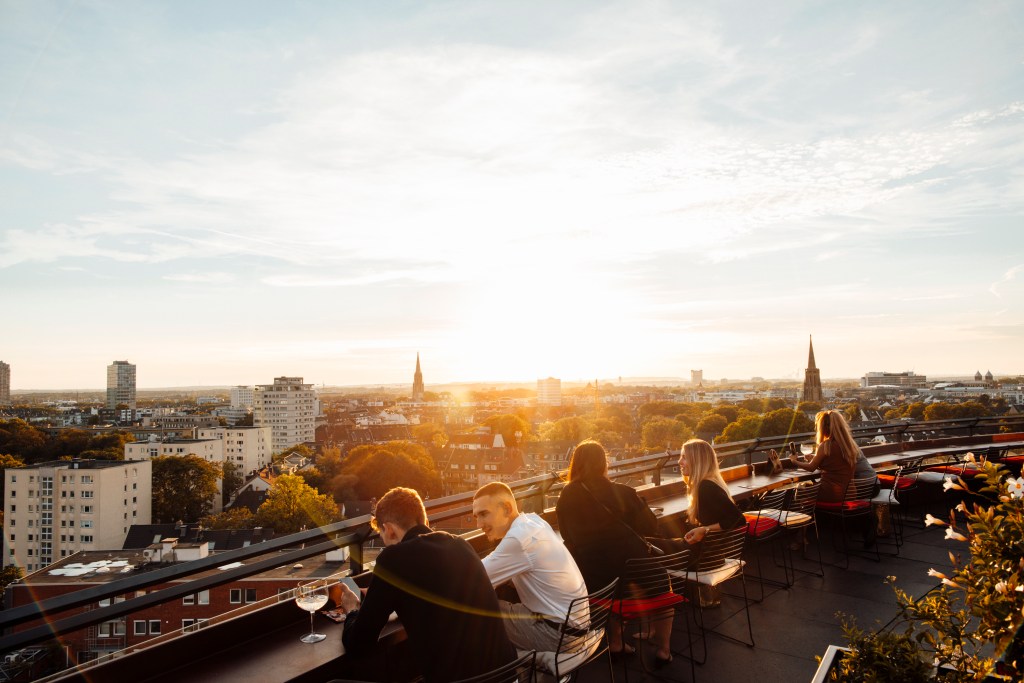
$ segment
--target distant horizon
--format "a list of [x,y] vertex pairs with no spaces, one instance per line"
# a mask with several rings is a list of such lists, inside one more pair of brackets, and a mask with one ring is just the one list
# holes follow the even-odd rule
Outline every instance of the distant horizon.
[[105,386],[105,366],[119,358],[138,365],[138,383],[156,387],[268,383],[267,367],[320,384],[359,386],[410,382],[418,352],[425,377],[460,383],[494,375],[525,383],[536,377],[653,377],[704,369],[706,375],[802,380],[811,334],[819,367],[831,377],[858,378],[869,368],[991,370],[1014,366],[1024,345],[1024,67],[1019,51],[1024,4],[989,0],[966,3],[747,3],[681,3],[658,0],[471,0],[423,0],[415,3],[151,2],[4,2],[0,32],[0,291],[6,292],[0,352],[16,387]]

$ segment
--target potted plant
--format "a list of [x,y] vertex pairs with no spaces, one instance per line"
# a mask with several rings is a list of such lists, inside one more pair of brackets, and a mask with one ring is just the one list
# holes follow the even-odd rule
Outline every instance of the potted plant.
[[[1024,489],[1024,477],[1014,478],[999,464],[980,463],[975,481],[981,488],[951,510],[947,521],[927,514],[925,524],[946,527],[946,538],[957,543],[966,543],[970,554],[966,560],[950,551],[950,557],[954,570],[950,577],[932,568],[928,574],[941,580],[937,587],[916,600],[894,586],[899,613],[887,627],[874,632],[864,632],[844,618],[844,634],[850,643],[847,649],[830,649],[833,659],[823,658],[815,681],[870,681],[876,683],[892,681],[931,680],[955,683],[1021,679],[1024,674]],[[958,477],[947,481],[944,489],[968,492],[967,484]]]

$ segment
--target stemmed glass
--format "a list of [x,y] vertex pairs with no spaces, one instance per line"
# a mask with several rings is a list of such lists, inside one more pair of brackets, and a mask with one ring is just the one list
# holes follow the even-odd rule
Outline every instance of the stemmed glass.
[[326,605],[328,599],[327,581],[319,580],[298,586],[295,599],[296,605],[310,613],[310,632],[300,638],[301,642],[308,643],[320,642],[326,638],[325,634],[314,632],[314,613]]
[[808,456],[814,453],[814,445],[810,443],[801,443],[800,448],[801,452],[804,456]]

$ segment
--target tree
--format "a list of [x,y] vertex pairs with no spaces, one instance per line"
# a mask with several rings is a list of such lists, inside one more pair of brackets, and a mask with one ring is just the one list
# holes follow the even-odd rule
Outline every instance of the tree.
[[797,410],[806,413],[816,413],[822,411],[822,406],[819,402],[806,401],[802,401],[797,405]]
[[26,463],[38,462],[46,457],[45,449],[47,442],[45,433],[20,419],[15,419],[0,423],[0,453],[6,453],[21,459]]
[[307,485],[300,476],[293,475],[282,475],[276,479],[267,499],[258,509],[254,519],[255,525],[272,528],[279,534],[295,533],[302,530],[327,525],[339,520],[340,516],[338,506],[330,496],[319,493]]
[[395,486],[404,486],[416,490],[424,497],[440,494],[441,482],[433,460],[423,446],[409,442],[393,441],[386,444],[369,444],[354,448],[343,463],[342,474],[356,476],[355,490],[359,498],[366,500],[374,497],[378,498]]
[[251,510],[243,506],[237,506],[220,513],[203,517],[201,521],[203,528],[216,530],[225,529],[249,529],[256,526],[254,515]]
[[697,423],[695,431],[701,438],[705,438],[711,440],[720,435],[728,424],[727,419],[722,415],[715,413],[708,413]]
[[679,447],[687,440],[693,437],[691,429],[681,420],[655,415],[644,422],[642,429],[642,446],[648,450],[660,450],[669,446]]
[[212,508],[214,496],[218,493],[217,482],[222,475],[222,469],[218,464],[209,462],[198,456],[191,454],[183,456],[159,456],[152,458],[152,515],[155,523],[172,523],[177,521],[196,522],[208,514]]
[[0,569],[0,594],[3,594],[7,586],[16,581],[22,578],[22,572],[21,568],[15,565],[9,565]]
[[752,415],[741,418],[736,422],[729,425],[723,431],[719,442],[725,443],[748,440],[760,437],[779,436],[814,431],[814,423],[802,412],[787,408],[783,408],[761,415]]
[[578,416],[560,418],[558,421],[543,423],[540,427],[540,435],[542,440],[550,442],[566,441],[576,443],[591,436],[594,432],[594,425],[590,421]]
[[235,491],[239,489],[244,482],[243,474],[239,465],[224,461],[222,465],[222,505],[226,505]]
[[736,406],[726,404],[722,404],[715,407],[713,412],[726,418],[728,424],[737,421],[739,418],[741,409]]
[[413,426],[411,430],[413,437],[418,443],[429,444],[434,447],[442,448],[447,445],[449,440],[448,435],[443,426],[436,423],[426,423]]
[[[519,415],[514,414],[493,415],[484,421],[483,425],[492,429],[492,433],[500,433],[506,446],[511,446],[518,445],[519,440],[526,441],[531,433],[531,426],[529,422]],[[518,440],[516,436],[517,431],[520,435]]]

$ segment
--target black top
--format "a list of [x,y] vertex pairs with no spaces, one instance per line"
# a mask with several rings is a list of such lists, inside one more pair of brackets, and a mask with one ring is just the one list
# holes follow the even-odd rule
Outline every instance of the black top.
[[409,646],[428,682],[439,683],[467,678],[490,671],[514,660],[517,653],[508,639],[501,619],[497,597],[479,558],[469,543],[446,532],[432,531],[424,525],[409,529],[400,543],[385,548],[378,556],[370,583],[356,618],[346,620],[343,641],[348,656],[372,651],[391,612],[396,612],[406,632]]
[[580,569],[589,591],[600,589],[622,574],[627,559],[648,556],[647,547],[641,537],[658,535],[658,522],[654,514],[632,487],[612,482],[604,477],[585,479],[586,489],[581,480],[574,481],[565,486],[558,499],[556,510],[560,533]]
[[698,490],[698,497],[699,503],[696,516],[699,524],[705,526],[720,524],[722,530],[731,530],[739,527],[746,523],[743,515],[727,492],[722,489],[715,481],[705,479],[700,482]]

